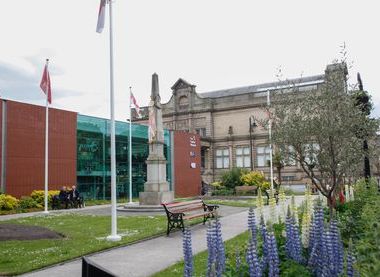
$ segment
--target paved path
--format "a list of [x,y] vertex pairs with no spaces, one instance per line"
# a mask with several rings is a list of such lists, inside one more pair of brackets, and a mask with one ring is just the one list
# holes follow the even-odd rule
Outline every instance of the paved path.
[[[90,260],[98,264],[118,276],[136,277],[139,276],[149,276],[168,267],[182,259],[182,239],[181,232],[170,233],[170,237],[164,236],[121,247],[100,253],[94,254],[89,256]],[[224,240],[230,239],[247,230],[247,210],[233,214],[231,207],[226,215],[221,218],[222,230]],[[24,276],[48,277],[52,276],[59,277],[68,277],[81,276],[81,260],[75,260],[38,271],[23,275]],[[191,226],[192,237],[193,255],[207,249],[206,238],[206,227],[202,225]],[[269,207],[265,206],[263,211],[266,218],[269,213]],[[304,197],[296,197],[296,202],[300,203]]]

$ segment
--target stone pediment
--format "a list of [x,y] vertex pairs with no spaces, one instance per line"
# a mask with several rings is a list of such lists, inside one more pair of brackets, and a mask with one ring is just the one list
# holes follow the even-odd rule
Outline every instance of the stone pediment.
[[181,89],[184,89],[190,87],[195,87],[195,86],[189,83],[183,79],[181,78],[179,78],[171,88],[174,91]]

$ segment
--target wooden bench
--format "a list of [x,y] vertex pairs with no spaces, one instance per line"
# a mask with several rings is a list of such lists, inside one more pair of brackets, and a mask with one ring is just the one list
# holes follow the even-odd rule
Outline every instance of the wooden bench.
[[214,218],[217,212],[218,205],[207,205],[201,200],[196,200],[184,202],[168,203],[169,204],[163,203],[161,204],[165,209],[168,221],[167,230],[167,235],[169,235],[170,231],[175,228],[180,228],[184,232],[184,220],[188,220],[200,217],[203,217],[203,223],[204,225],[208,218]]

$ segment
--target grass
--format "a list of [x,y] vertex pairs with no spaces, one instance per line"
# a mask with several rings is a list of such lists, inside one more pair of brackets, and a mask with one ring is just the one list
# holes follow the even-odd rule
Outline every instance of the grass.
[[249,207],[253,206],[253,208],[256,204],[256,200],[254,199],[249,199],[245,200],[205,200],[206,205],[207,204],[222,205],[237,207]]
[[[85,205],[88,206],[93,206],[100,205],[111,204],[111,200],[109,198],[108,200],[104,199],[87,199],[89,200],[85,200]],[[117,201],[117,203],[125,203],[129,202],[129,198],[118,198]],[[138,202],[139,201],[138,198],[132,198],[133,203],[134,202]]]
[[2,223],[11,223],[42,226],[63,234],[65,237],[61,239],[31,240],[29,241],[0,241],[0,276],[5,275],[9,275],[20,274],[64,261],[109,248],[121,245],[125,245],[152,236],[164,234],[166,230],[166,218],[163,216],[154,216],[118,217],[118,233],[122,236],[122,240],[118,242],[110,242],[104,239],[110,232],[110,216],[93,216],[74,214],[59,214],[61,215],[38,216],[14,220],[3,221]]

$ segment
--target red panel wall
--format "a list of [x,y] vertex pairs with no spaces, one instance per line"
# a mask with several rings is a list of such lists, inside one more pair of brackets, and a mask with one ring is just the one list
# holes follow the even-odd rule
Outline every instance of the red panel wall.
[[[201,173],[200,140],[199,135],[191,134],[186,132],[176,131],[174,133],[174,172],[175,191],[176,197],[186,197],[200,195],[201,183]],[[191,163],[195,163],[196,168],[191,168]]]
[[[7,151],[6,164],[7,168],[6,177],[6,193],[17,197],[30,194],[32,190],[44,188],[45,127],[45,107],[38,106],[11,101],[7,101]],[[49,111],[49,189],[57,189],[63,185],[71,185],[76,184],[76,137],[77,113],[50,108]]]

